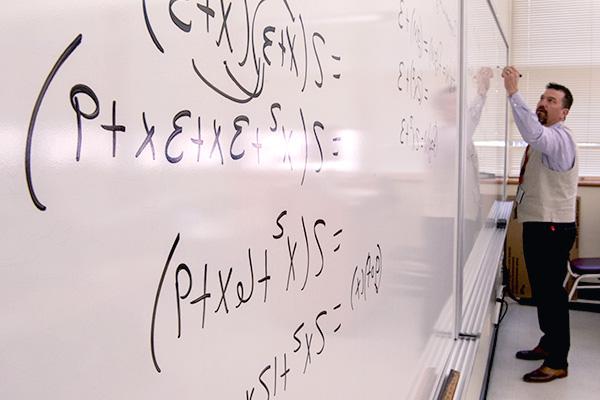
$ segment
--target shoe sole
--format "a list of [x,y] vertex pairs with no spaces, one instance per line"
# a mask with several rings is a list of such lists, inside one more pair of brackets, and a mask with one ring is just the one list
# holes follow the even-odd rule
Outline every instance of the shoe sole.
[[560,376],[555,376],[551,379],[545,380],[526,380],[524,377],[523,380],[524,382],[529,383],[545,383],[550,382],[557,379],[560,379],[568,377],[568,372],[567,374]]

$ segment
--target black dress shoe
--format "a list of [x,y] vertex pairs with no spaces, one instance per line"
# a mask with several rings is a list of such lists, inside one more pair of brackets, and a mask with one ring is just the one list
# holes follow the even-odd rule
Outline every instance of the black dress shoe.
[[546,366],[542,366],[537,369],[531,372],[524,375],[523,378],[524,381],[530,383],[542,383],[549,382],[556,379],[567,377],[568,375],[567,369],[554,369]]
[[548,357],[548,353],[540,347],[536,346],[534,349],[530,350],[526,350],[518,351],[515,355],[517,359],[526,360],[543,360]]

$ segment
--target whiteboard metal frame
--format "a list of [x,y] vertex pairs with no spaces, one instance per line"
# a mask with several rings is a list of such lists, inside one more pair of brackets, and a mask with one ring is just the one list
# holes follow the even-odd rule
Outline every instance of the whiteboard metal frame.
[[465,108],[466,79],[465,50],[466,46],[465,23],[465,0],[459,0],[459,24],[460,28],[459,41],[459,68],[460,82],[458,111],[458,142],[458,184],[457,191],[458,195],[457,210],[457,216],[455,226],[454,286],[454,295],[455,299],[454,304],[455,308],[454,317],[453,336],[455,340],[459,339],[462,322],[462,311],[463,281],[462,264],[463,254],[462,247],[464,231],[464,225],[463,221],[464,213],[464,192],[466,141],[464,140],[465,124],[464,106]]
[[[460,88],[459,103],[459,117],[458,176],[458,193],[457,218],[455,226],[455,238],[454,281],[455,310],[453,334],[455,339],[460,338],[460,328],[462,324],[463,295],[464,279],[462,268],[463,260],[463,251],[462,247],[464,232],[464,205],[465,167],[466,144],[465,135],[466,123],[464,109],[466,102],[466,66],[465,62],[466,52],[465,11],[466,13],[465,0],[459,0],[459,7],[460,28],[459,47]],[[504,161],[502,187],[502,200],[506,202],[507,194],[508,170],[508,124],[509,120],[508,111],[508,97],[506,103],[504,119]],[[506,64],[509,64],[509,44],[500,23],[496,12],[490,0],[486,1],[506,49]]]
[[[466,118],[465,114],[466,92],[466,38],[465,25],[466,11],[465,0],[459,0],[459,15],[460,23],[459,46],[459,68],[460,82],[458,123],[459,129],[458,164],[458,196],[457,217],[455,225],[454,290],[454,304],[455,310],[453,332],[455,340],[464,339],[456,342],[456,353],[448,361],[446,368],[452,366],[467,373],[459,383],[460,388],[457,393],[456,399],[460,399],[468,382],[477,345],[485,310],[483,305],[487,303],[487,289],[481,294],[481,289],[487,288],[492,284],[494,275],[492,269],[496,269],[501,253],[501,249],[494,251],[495,257],[487,257],[487,263],[493,267],[487,271],[490,277],[484,279],[488,284],[479,286],[478,313],[467,312],[470,316],[469,321],[463,321],[464,284],[463,255],[462,245],[464,240],[464,199],[466,142],[465,138]],[[502,186],[502,200],[506,201],[507,195],[508,169],[508,98],[506,98],[504,121],[504,164]],[[501,26],[496,12],[490,0],[486,1],[506,48],[506,66],[509,62],[509,45],[505,34]],[[461,331],[464,323],[468,323],[467,332],[463,335]],[[506,202],[502,207],[504,215],[507,211]]]
[[[508,166],[509,160],[508,148],[509,134],[508,125],[509,121],[508,110],[509,105],[507,96],[506,100],[505,115],[505,122],[504,126],[505,130],[504,157],[504,164],[503,187],[502,200],[505,201],[507,200]],[[491,0],[486,0],[491,13],[497,26],[506,48],[506,65],[509,65],[510,61],[510,57],[509,53],[510,47],[504,31],[503,30]]]

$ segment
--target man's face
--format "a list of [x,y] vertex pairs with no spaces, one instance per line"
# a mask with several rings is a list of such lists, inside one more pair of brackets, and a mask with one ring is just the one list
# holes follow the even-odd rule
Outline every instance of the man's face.
[[541,96],[536,109],[537,116],[540,123],[545,126],[550,126],[565,119],[569,111],[568,109],[563,107],[563,103],[564,93],[561,91],[553,89],[546,89],[544,93]]

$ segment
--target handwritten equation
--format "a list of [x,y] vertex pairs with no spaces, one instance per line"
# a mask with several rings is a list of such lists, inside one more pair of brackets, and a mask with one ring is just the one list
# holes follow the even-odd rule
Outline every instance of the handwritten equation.
[[[171,266],[172,259],[175,254],[180,241],[180,235],[175,239],[164,267],[156,294],[152,332],[154,332],[156,313],[167,273],[171,271],[172,283],[175,288],[177,303],[178,337],[182,336],[183,319],[186,312],[202,312],[201,325],[203,329],[206,325],[207,312],[214,314],[228,314],[243,307],[253,300],[267,303],[269,299],[269,287],[273,285],[272,281],[279,282],[279,286],[270,290],[297,291],[304,292],[311,279],[318,279],[326,270],[326,257],[330,258],[340,250],[343,229],[339,228],[331,233],[324,218],[309,222],[301,215],[299,222],[303,234],[301,238],[294,237],[288,233],[285,227],[289,219],[287,210],[283,210],[275,220],[275,233],[271,236],[275,241],[275,247],[262,249],[258,252],[253,252],[251,248],[246,249],[248,265],[215,270],[207,264],[193,268],[182,262],[176,267]],[[288,258],[287,273],[280,280],[275,277],[269,263],[269,254],[277,250]],[[326,249],[322,246],[324,234],[339,242],[333,249]],[[153,351],[156,369],[160,370],[157,362]],[[317,252],[317,259],[310,257]]]
[[[255,252],[251,247],[244,250],[247,261],[245,265],[222,268],[217,268],[207,263],[196,265],[177,261],[177,251],[183,238],[179,233],[171,246],[159,279],[154,299],[152,319],[150,330],[150,350],[154,366],[158,373],[163,372],[160,364],[161,344],[156,338],[156,330],[165,325],[159,323],[162,319],[176,321],[176,336],[176,340],[199,340],[196,329],[193,335],[188,335],[188,319],[193,315],[203,329],[211,329],[211,316],[219,314],[225,316],[242,312],[250,303],[267,304],[287,293],[302,294],[312,281],[318,280],[327,275],[328,267],[335,259],[336,255],[343,247],[343,228],[334,226],[321,218],[308,220],[303,215],[293,218],[284,209],[273,220],[272,244]],[[377,244],[373,255],[369,252],[362,263],[350,270],[347,276],[348,290],[345,302],[343,292],[341,301],[318,310],[313,321],[301,321],[290,332],[290,348],[284,351],[275,352],[273,358],[258,372],[256,383],[244,391],[247,400],[262,392],[268,397],[287,388],[287,381],[293,376],[306,374],[310,367],[326,349],[327,341],[343,329],[342,310],[354,312],[373,295],[380,294],[383,272],[383,258],[381,246]],[[160,307],[166,292],[170,296],[175,295],[176,301],[171,311]],[[287,261],[283,269],[280,264],[274,266],[270,260],[274,254],[278,256],[284,254]],[[291,228],[300,228],[300,235],[291,233],[299,230]]]
[[[406,54],[398,63],[397,76],[397,88],[401,96],[409,105],[407,112],[402,113],[398,136],[400,144],[410,146],[411,150],[425,153],[427,160],[431,163],[437,152],[439,145],[439,122],[432,117],[427,121],[417,121],[415,114],[424,114],[426,107],[448,107],[448,104],[440,104],[445,98],[439,100],[448,92],[452,92],[456,85],[456,79],[452,73],[452,69],[444,60],[444,46],[442,40],[426,30],[420,10],[415,6],[409,7],[406,0],[400,0],[397,18],[397,25],[403,39],[409,45]],[[448,88],[440,93],[432,93],[431,87],[435,87],[436,82],[441,82]],[[442,4],[436,1],[436,13],[442,13],[447,20],[447,13]],[[452,33],[452,25],[448,28]]]
[[[67,96],[73,113],[72,125],[75,139],[75,161],[79,162],[86,158],[86,137],[90,134],[104,133],[110,137],[107,153],[114,159],[123,157],[166,162],[176,165],[187,159],[195,159],[196,163],[207,161],[219,166],[253,157],[256,166],[265,165],[263,153],[279,155],[268,160],[270,168],[282,166],[291,171],[298,171],[300,186],[304,185],[308,172],[320,173],[324,167],[342,156],[343,135],[327,132],[327,124],[321,116],[307,115],[302,104],[287,105],[274,98],[261,115],[251,115],[250,110],[231,117],[231,121],[213,117],[205,111],[192,112],[191,107],[175,111],[170,122],[173,128],[168,130],[156,128],[160,122],[143,109],[138,110],[135,120],[128,112],[125,122],[120,115],[120,109],[132,110],[132,105],[121,106],[117,99],[101,101],[92,85],[79,82],[72,86]],[[236,2],[206,0],[202,3],[171,0],[167,9],[172,29],[189,34],[198,32],[209,45],[223,51],[224,57],[191,57],[190,65],[196,77],[214,93],[236,103],[243,104],[264,95],[264,85],[270,81],[276,88],[278,80],[266,78],[267,72],[276,69],[286,72],[297,84],[300,94],[311,84],[318,91],[326,86],[329,77],[335,81],[341,79],[341,72],[326,73],[326,65],[341,64],[342,56],[328,52],[325,35],[316,31],[307,31],[302,14],[293,12],[288,1],[268,2],[261,0],[251,9],[248,0]],[[47,209],[37,194],[33,180],[32,155],[34,140],[39,134],[35,127],[45,96],[62,67],[82,44],[84,34],[79,34],[64,50],[49,73],[35,102],[28,129],[25,153],[25,173],[28,190],[33,203],[41,212]],[[162,45],[151,22],[149,10],[144,0],[142,10],[149,36],[157,49],[163,54],[167,51]],[[122,154],[119,143],[126,140],[139,142],[136,153]],[[277,8],[286,17],[273,23],[265,11]],[[248,76],[248,71],[255,76],[255,82],[248,87],[240,75]],[[237,12],[238,17],[235,21],[243,20],[244,29],[233,29],[232,19]],[[221,78],[209,79],[208,72],[220,71]],[[245,33],[242,38],[234,37],[240,31]],[[267,127],[263,121],[271,119]],[[232,57],[239,61],[232,63]]]
[[439,133],[438,125],[435,121],[423,124],[415,122],[415,116],[411,114],[406,116],[402,117],[400,124],[400,130],[399,135],[401,144],[410,146],[411,149],[416,152],[422,152],[426,154],[430,163],[437,150],[438,145]]
[[318,312],[313,320],[308,323],[304,322],[299,323],[293,332],[290,332],[291,339],[290,344],[292,348],[279,356],[275,355],[272,362],[268,362],[258,374],[256,384],[245,390],[244,400],[251,400],[260,395],[268,399],[276,396],[278,391],[287,391],[288,379],[292,379],[306,374],[313,362],[317,362],[318,358],[323,355],[326,350],[328,340],[341,330],[342,325],[335,316],[342,308],[342,304],[338,304],[329,309],[324,309]]
[[[410,61],[410,64],[420,66],[423,72],[417,76],[425,75],[425,71],[432,70],[435,77],[441,76],[444,82],[448,87],[452,87],[456,86],[456,78],[453,76],[451,67],[444,63],[443,57],[444,53],[444,47],[442,41],[431,34],[426,33],[422,19],[416,7],[412,8],[407,7],[404,0],[400,0],[400,9],[398,13],[398,26],[403,33],[407,35],[410,45],[416,52],[417,58]],[[416,60],[424,60],[421,64]]]
[[[283,353],[283,357],[275,355],[272,363],[270,362],[261,370],[257,377],[257,384],[245,391],[245,400],[252,400],[257,390],[264,398],[268,399],[277,395],[277,389],[286,391],[288,378],[306,374],[313,362],[317,362],[319,357],[325,353],[329,342],[342,328],[340,312],[346,307],[350,307],[351,312],[355,312],[359,307],[359,302],[366,303],[371,295],[378,295],[381,289],[383,266],[383,257],[381,247],[378,243],[374,256],[368,253],[363,267],[356,266],[353,272],[350,287],[348,304],[339,303],[329,308],[323,308],[316,315],[313,321],[301,322],[291,334],[293,349]],[[283,359],[283,367],[278,371],[278,359],[280,366]]]
[[[269,79],[266,77],[269,71],[276,69],[287,72],[291,79],[297,80],[299,92],[304,92],[309,83],[320,89],[326,82],[326,76],[338,81],[342,75],[339,71],[326,74],[323,58],[327,57],[332,63],[339,63],[342,59],[340,55],[331,53],[325,54],[326,38],[321,32],[308,30],[301,13],[294,12],[288,0],[272,1],[259,0],[252,8],[248,0],[232,2],[223,0],[217,1],[206,0],[192,4],[175,0],[169,2],[168,12],[172,24],[170,28],[190,34],[201,32],[201,39],[218,49],[223,49],[223,57],[219,59],[210,59],[208,64],[203,67],[200,57],[191,56],[190,66],[201,81],[214,92],[231,101],[238,103],[246,103],[261,96]],[[144,16],[149,35],[158,51],[165,54],[166,50],[162,44],[150,17],[145,0],[143,4]],[[266,12],[284,16],[284,20],[278,20],[276,24],[259,22]],[[208,77],[206,70],[213,70],[220,67],[224,82],[218,82]],[[254,78],[251,85],[244,85],[240,77],[244,72],[250,72]],[[236,15],[235,21],[243,21],[241,27],[232,22]],[[236,73],[235,68],[243,70]],[[236,89],[224,89],[232,86]]]

